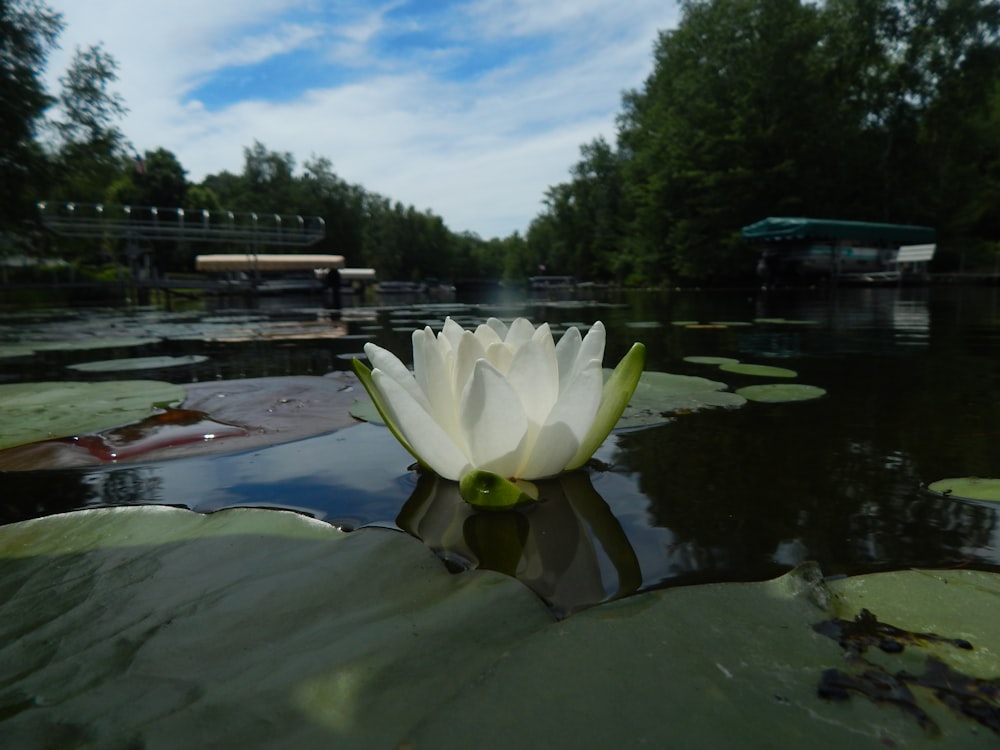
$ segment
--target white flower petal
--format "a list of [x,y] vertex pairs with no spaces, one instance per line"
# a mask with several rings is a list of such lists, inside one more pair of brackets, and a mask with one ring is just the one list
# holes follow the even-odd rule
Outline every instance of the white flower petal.
[[554,475],[564,471],[568,463],[575,455],[582,441],[588,432],[600,405],[603,391],[603,374],[601,361],[593,358],[586,366],[579,370],[576,376],[560,394],[558,401],[538,433],[533,444],[527,446],[525,463],[519,468],[518,478],[535,479]]
[[559,374],[554,345],[550,336],[530,340],[515,351],[511,364],[505,375],[507,381],[517,393],[521,400],[526,415],[540,423],[544,423],[559,398]]
[[476,362],[473,374],[461,396],[460,419],[471,464],[478,469],[491,471],[505,477],[513,476],[521,462],[521,452],[524,446],[528,422],[518,395],[499,372],[483,359]]
[[496,317],[489,317],[485,325],[491,329],[496,333],[498,338],[502,341],[506,338],[508,331],[508,326]]
[[507,345],[503,343],[495,343],[486,348],[486,360],[503,375],[507,372],[511,364],[513,357],[513,350]]
[[561,389],[568,383],[579,353],[582,337],[577,327],[571,327],[564,333],[555,347],[556,356],[558,363]]
[[452,380],[452,389],[456,404],[460,398],[466,384],[472,375],[476,360],[486,358],[486,351],[480,339],[470,332],[466,331],[461,338],[456,351]]
[[517,318],[511,324],[503,342],[514,349],[518,348],[531,339],[535,331],[533,325],[526,318]]
[[409,392],[424,408],[429,409],[429,403],[419,387],[412,372],[393,354],[387,350],[371,342],[365,344],[364,350],[373,369],[377,369],[385,373]]
[[[502,343],[506,333],[506,326],[503,327],[503,334],[494,328],[487,324],[481,324],[476,329],[474,333],[475,338],[480,342],[484,349],[495,343]],[[503,324],[499,321],[497,321],[502,326]]]
[[429,405],[428,411],[442,428],[461,446],[463,442],[458,420],[457,401],[452,389],[452,367],[448,360],[450,344],[435,337],[429,327],[413,335],[414,347],[415,378]]
[[585,368],[592,359],[603,361],[606,333],[604,325],[601,321],[596,321],[583,338],[575,359],[567,373],[565,379],[561,376],[562,385],[574,379],[581,368]]
[[449,316],[447,316],[441,334],[450,344],[452,349],[457,349],[460,340],[465,330]]
[[393,423],[410,444],[420,460],[442,477],[456,481],[472,468],[465,454],[435,420],[400,384],[380,370],[375,370],[372,375],[376,385],[384,397]]

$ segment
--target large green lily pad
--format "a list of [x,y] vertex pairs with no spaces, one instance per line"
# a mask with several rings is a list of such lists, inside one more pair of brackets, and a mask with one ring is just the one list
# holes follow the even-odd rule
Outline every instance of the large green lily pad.
[[[903,571],[823,583],[814,565],[764,583],[695,586],[636,595],[557,621],[514,579],[484,570],[451,575],[421,543],[398,532],[370,528],[347,534],[318,522],[279,511],[231,510],[204,517],[178,509],[131,507],[77,512],[0,527],[0,734],[8,747],[236,746],[245,748],[560,747],[995,748],[996,679],[1000,674],[1000,576],[976,571]],[[893,692],[897,702],[875,703],[850,686],[831,699],[818,690],[835,677],[864,683],[866,673],[913,687]],[[916,683],[936,670],[950,679],[939,691]]]
[[3,424],[0,433],[0,449],[35,441],[67,436],[113,427],[142,419],[152,414],[156,407],[179,404],[185,398],[185,389],[181,386],[152,380],[132,380],[94,383],[74,382],[44,382],[5,384],[0,385],[0,412],[3,416]]
[[941,494],[976,500],[982,500],[1000,502],[1000,478],[967,477],[937,480],[928,485],[928,489]]

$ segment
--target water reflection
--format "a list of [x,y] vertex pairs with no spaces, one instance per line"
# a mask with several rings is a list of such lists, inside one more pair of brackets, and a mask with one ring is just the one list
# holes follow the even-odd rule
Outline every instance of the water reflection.
[[[649,369],[720,379],[732,389],[762,381],[684,362],[687,355],[718,355],[793,368],[800,382],[825,388],[829,396],[800,404],[748,404],[741,409],[683,414],[661,427],[614,436],[596,455],[611,468],[549,489],[555,500],[512,514],[472,514],[451,490],[406,470],[411,460],[384,428],[368,425],[238,454],[81,470],[0,473],[0,522],[101,505],[165,503],[207,512],[230,507],[275,507],[301,511],[344,528],[396,522],[455,562],[512,572],[565,612],[636,589],[724,580],[754,580],[772,577],[805,560],[816,560],[828,575],[914,566],[1000,566],[998,506],[933,495],[922,485],[952,475],[1000,476],[995,446],[1000,435],[1000,330],[995,289],[889,288],[761,295],[708,293],[631,294],[627,305],[524,300],[503,306],[418,305],[387,309],[344,310],[347,335],[311,340],[211,342],[198,336],[198,326],[251,328],[268,319],[310,321],[308,329],[328,330],[316,311],[235,311],[207,316],[101,312],[77,323],[92,328],[96,319],[126,333],[158,335],[160,343],[121,351],[121,355],[210,354],[210,370],[182,374],[196,379],[266,374],[320,374],[349,367],[343,356],[361,349],[361,336],[395,351],[408,351],[414,325],[440,325],[446,314],[472,319],[523,314],[561,326],[602,318],[609,329],[607,360],[617,360],[636,338],[647,344]],[[0,360],[0,377],[13,381],[56,377],[70,361],[95,356],[89,351],[56,352]],[[756,318],[811,320],[811,324],[756,323],[722,329],[690,329],[670,324],[676,320],[752,322]],[[21,336],[25,326],[51,333],[65,316],[53,315],[39,322],[13,317],[0,335]]]
[[538,594],[558,616],[634,592],[643,584],[639,561],[624,530],[604,499],[596,492],[587,471],[580,470],[537,482],[541,502],[515,510],[496,512],[476,512],[460,497],[458,484],[429,474],[421,474],[415,489],[395,520],[398,526],[424,542],[452,565],[470,564],[476,568],[494,570],[518,578]]

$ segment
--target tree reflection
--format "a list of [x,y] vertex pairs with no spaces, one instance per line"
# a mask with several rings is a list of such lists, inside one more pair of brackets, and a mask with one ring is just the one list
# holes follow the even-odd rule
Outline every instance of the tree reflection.
[[0,523],[10,523],[92,507],[156,503],[163,502],[162,479],[154,467],[131,466],[107,470],[91,471],[61,470],[22,472],[0,472]]

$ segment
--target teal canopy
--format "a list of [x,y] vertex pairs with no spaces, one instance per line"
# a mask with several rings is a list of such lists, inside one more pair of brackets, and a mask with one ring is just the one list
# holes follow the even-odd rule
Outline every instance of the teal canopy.
[[769,217],[743,228],[741,232],[743,240],[762,242],[784,240],[821,240],[833,242],[844,240],[855,240],[875,242],[890,242],[900,244],[912,244],[931,243],[935,241],[935,232],[933,228],[923,226],[794,217]]

